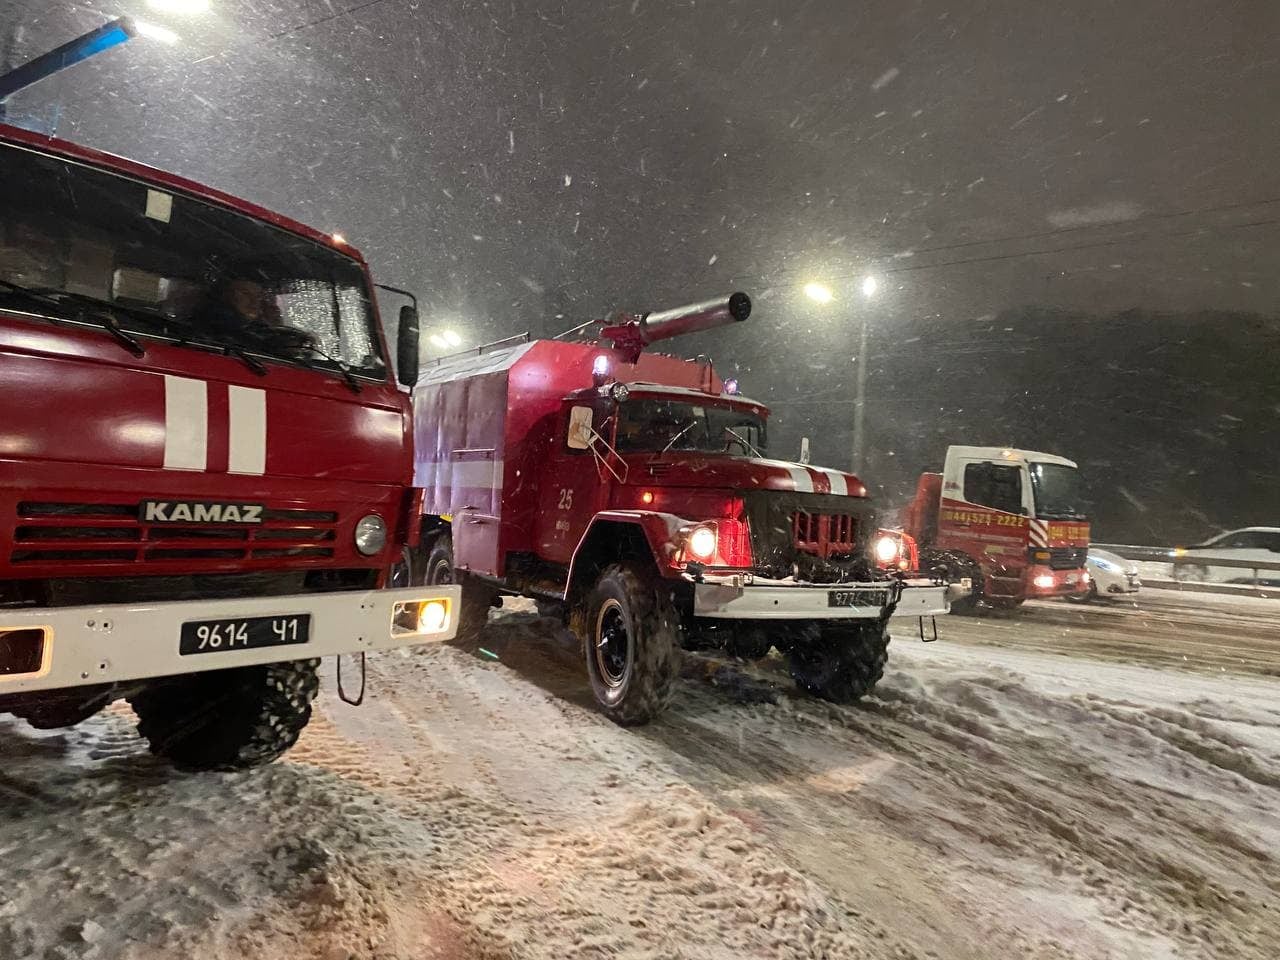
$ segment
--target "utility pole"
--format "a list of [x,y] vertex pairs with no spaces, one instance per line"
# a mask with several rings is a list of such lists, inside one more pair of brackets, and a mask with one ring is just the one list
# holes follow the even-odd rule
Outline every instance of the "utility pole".
[[864,411],[867,368],[868,332],[868,312],[865,307],[859,311],[860,321],[859,343],[856,359],[855,396],[853,419],[852,464],[851,471],[856,474],[862,467],[864,436]]

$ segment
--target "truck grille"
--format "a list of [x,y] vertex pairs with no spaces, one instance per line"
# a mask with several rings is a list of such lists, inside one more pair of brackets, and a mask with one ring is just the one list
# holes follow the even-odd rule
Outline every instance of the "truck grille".
[[750,528],[756,572],[778,579],[793,576],[813,582],[836,583],[862,579],[872,574],[863,548],[876,527],[871,504],[866,500],[834,495],[764,490],[740,491]]
[[806,511],[797,511],[792,514],[792,538],[794,547],[799,551],[825,559],[847,557],[854,554],[856,542],[856,518],[850,515],[817,513],[810,513]]
[[1049,549],[1050,557],[1048,565],[1052,570],[1067,570],[1084,568],[1087,557],[1087,547],[1058,547]]
[[261,526],[227,526],[148,524],[140,521],[136,504],[98,504],[55,502],[19,502],[16,528],[9,560],[15,565],[65,561],[110,563],[185,560],[244,560],[290,558],[333,558],[338,516],[337,512],[295,509],[265,509]]

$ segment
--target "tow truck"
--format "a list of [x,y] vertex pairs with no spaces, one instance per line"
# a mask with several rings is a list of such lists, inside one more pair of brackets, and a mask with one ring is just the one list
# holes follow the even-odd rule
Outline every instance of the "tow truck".
[[1086,569],[1090,532],[1077,463],[1059,456],[1036,451],[1000,447],[955,445],[948,448],[942,473],[925,472],[918,480],[916,494],[904,513],[904,531],[918,543],[922,566],[944,569],[955,581],[968,581],[971,589],[952,604],[952,613],[970,613],[980,608],[1015,609],[1028,599],[1075,596],[1088,589],[1089,575]]
[[[320,658],[450,639],[457,629],[458,588],[408,586],[406,556],[422,526],[412,479],[410,402],[394,380],[368,270],[359,253],[343,241],[211,188],[99,151],[0,124],[0,445],[0,709],[43,729],[74,725],[121,697],[129,701],[153,752],[191,769],[243,767],[274,760],[294,743],[310,716]],[[412,385],[418,365],[416,309],[407,303],[399,315],[398,377]]]
[[890,617],[923,618],[947,611],[947,584],[917,573],[909,536],[880,532],[865,485],[853,474],[768,457],[768,407],[739,394],[736,381],[720,379],[711,363],[648,352],[648,345],[683,334],[739,324],[751,314],[750,297],[737,293],[686,307],[590,322],[551,340],[517,337],[426,364],[415,389],[416,485],[423,490],[424,524],[416,561],[426,584],[458,583],[462,588],[462,638],[473,640],[501,595],[522,595],[560,612],[583,643],[585,666],[595,698],[606,714],[621,724],[643,724],[659,714],[669,699],[682,647],[716,645],[743,656],[762,657],[774,646],[786,656],[798,686],[819,696],[844,703],[869,693],[884,672]]

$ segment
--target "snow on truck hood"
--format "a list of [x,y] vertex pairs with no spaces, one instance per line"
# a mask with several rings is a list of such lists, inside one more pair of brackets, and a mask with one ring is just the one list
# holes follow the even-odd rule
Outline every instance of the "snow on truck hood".
[[856,476],[845,472],[816,466],[770,459],[707,455],[689,455],[683,452],[677,456],[669,456],[655,459],[652,454],[636,455],[627,458],[630,464],[630,482],[634,484],[658,482],[665,486],[680,487],[725,487],[742,490],[759,489],[858,497],[866,497],[866,488]]

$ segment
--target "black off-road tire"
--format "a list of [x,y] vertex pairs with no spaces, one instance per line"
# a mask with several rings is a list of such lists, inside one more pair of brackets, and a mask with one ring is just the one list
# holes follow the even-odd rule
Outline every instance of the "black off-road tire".
[[794,628],[788,657],[791,674],[798,687],[815,696],[835,703],[848,704],[870,694],[883,675],[888,658],[887,650],[890,639],[886,620],[853,620],[849,621],[821,621]]
[[461,608],[458,612],[458,629],[452,645],[464,649],[477,650],[487,623],[489,612],[498,593],[474,578],[454,569],[451,536],[446,533],[436,538],[429,548],[423,572],[423,581],[426,585],[449,584],[457,583],[461,588]]
[[181,769],[198,771],[243,769],[272,762],[293,746],[312,715],[312,702],[319,691],[318,658],[205,672],[159,680],[128,700],[138,717],[138,732],[148,741],[152,753],[167,759]]
[[668,592],[657,578],[629,564],[615,564],[605,568],[573,618],[575,630],[582,640],[588,675],[596,701],[608,717],[623,727],[648,723],[659,715],[669,704],[681,666],[679,619]]

